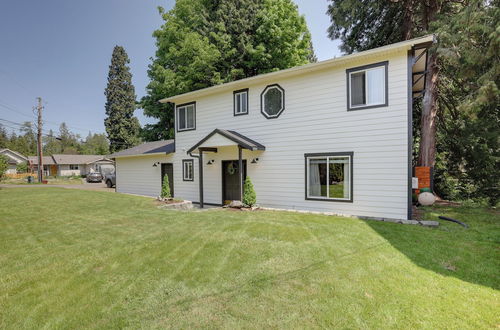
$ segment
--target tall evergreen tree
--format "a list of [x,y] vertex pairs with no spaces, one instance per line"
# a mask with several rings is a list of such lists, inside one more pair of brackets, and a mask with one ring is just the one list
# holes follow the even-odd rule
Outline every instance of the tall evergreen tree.
[[148,71],[151,81],[147,87],[147,96],[142,99],[141,104],[146,115],[160,120],[157,124],[146,125],[142,136],[147,140],[154,140],[172,138],[174,134],[173,106],[157,102],[162,98],[264,73],[280,70],[315,61],[310,35],[304,17],[299,15],[297,6],[290,0],[177,0],[174,8],[166,13],[161,7],[160,12],[165,22],[163,26],[153,34],[156,39],[157,48],[156,55]]
[[485,198],[494,206],[500,199],[500,142],[499,138],[500,126],[500,30],[497,25],[500,20],[500,1],[490,1],[474,0],[460,12],[447,18],[437,29],[441,46],[439,50],[442,83],[439,90],[440,114],[438,118],[438,138],[437,143],[438,159],[436,167],[436,187],[441,196],[452,199],[465,198]]
[[[390,1],[370,0],[366,1],[350,0],[329,0],[328,14],[331,18],[332,24],[328,30],[330,38],[335,39],[340,38],[342,42],[341,49],[348,53],[369,49],[435,32],[441,18],[445,19],[463,8],[468,1],[440,0],[425,1],[411,0],[396,0]],[[436,49],[430,51],[427,61],[426,90],[423,98],[420,119],[420,136],[418,164],[422,166],[434,166],[435,162],[436,142],[436,126],[438,111],[439,64]]]
[[110,142],[110,152],[114,152],[131,147],[139,143],[139,139],[140,125],[138,119],[133,115],[136,108],[136,100],[135,89],[132,83],[132,75],[127,64],[130,62],[128,56],[123,47],[119,46],[115,46],[112,56],[108,76],[108,83],[105,91],[106,101],[105,108],[107,117],[105,120],[105,126],[108,138]]

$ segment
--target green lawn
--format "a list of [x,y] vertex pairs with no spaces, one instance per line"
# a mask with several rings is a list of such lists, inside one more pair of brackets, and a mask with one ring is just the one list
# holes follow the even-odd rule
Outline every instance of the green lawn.
[[58,189],[5,189],[0,189],[0,328],[186,328],[190,327],[263,328],[271,327],[286,328],[336,327],[341,328],[426,328],[432,329],[457,328],[497,328],[500,323],[499,213],[480,209],[429,209],[430,218],[442,213],[457,217],[471,225],[469,231],[453,223],[445,223],[437,229],[328,216],[268,211],[245,212],[212,210],[200,212],[179,212],[156,209],[152,199],[101,192]]

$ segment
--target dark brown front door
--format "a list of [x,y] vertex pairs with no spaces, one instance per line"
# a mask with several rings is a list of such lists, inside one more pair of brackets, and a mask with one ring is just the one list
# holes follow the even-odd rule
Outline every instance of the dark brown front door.
[[[237,159],[232,161],[222,161],[222,185],[223,203],[227,204],[234,200],[240,200],[240,188],[243,183],[239,181],[239,174],[238,163]],[[243,181],[246,177],[246,160],[243,160]]]
[[170,191],[173,198],[174,194],[173,165],[172,163],[171,163],[162,163],[161,166],[161,183],[163,187],[163,183],[165,174],[168,176]]

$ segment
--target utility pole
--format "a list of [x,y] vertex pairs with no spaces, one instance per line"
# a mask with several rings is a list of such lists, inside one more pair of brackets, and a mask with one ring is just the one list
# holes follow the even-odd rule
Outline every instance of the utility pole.
[[37,101],[38,99],[37,114],[38,118],[37,127],[38,131],[37,135],[38,163],[38,182],[41,183],[43,179],[43,158],[42,137],[42,108],[43,110],[42,103],[42,98],[38,96]]

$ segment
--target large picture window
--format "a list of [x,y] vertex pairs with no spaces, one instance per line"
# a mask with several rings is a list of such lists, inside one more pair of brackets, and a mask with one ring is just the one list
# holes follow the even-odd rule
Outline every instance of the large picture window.
[[387,78],[388,62],[382,62],[374,64],[350,69],[347,70],[348,104],[348,110],[355,110],[386,106],[387,106],[388,90]]
[[193,181],[194,179],[194,163],[192,159],[186,159],[182,161],[183,165],[183,181]]
[[245,90],[241,90],[233,92],[234,102],[234,116],[248,114],[248,89],[243,89]]
[[177,127],[177,131],[181,131],[194,130],[196,126],[196,105],[193,101],[193,103],[185,104],[177,106],[176,111]]
[[352,202],[352,179],[353,165],[352,161],[353,157],[353,152],[347,152],[345,153],[333,153],[305,154],[306,168],[306,199],[317,200],[337,201]]

